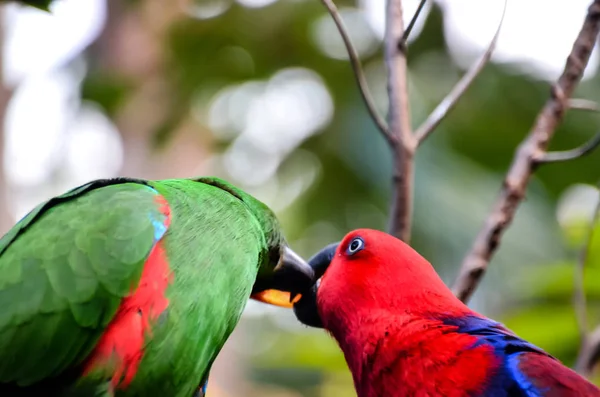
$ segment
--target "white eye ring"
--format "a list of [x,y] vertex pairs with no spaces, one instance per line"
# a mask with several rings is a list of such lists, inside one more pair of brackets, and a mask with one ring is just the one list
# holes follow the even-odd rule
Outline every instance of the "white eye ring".
[[347,251],[348,255],[352,255],[364,249],[365,245],[364,241],[361,237],[357,237],[352,240],[348,246]]

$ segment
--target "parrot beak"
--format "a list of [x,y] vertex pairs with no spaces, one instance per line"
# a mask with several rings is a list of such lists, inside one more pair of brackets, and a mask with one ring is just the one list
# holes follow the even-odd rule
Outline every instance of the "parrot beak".
[[323,328],[323,324],[318,311],[317,302],[317,296],[320,280],[334,257],[340,242],[328,245],[312,257],[309,261],[309,265],[314,271],[317,281],[308,292],[304,294],[300,300],[294,303],[293,308],[297,319],[302,323],[308,326],[319,328]]
[[280,263],[274,268],[272,276],[268,283],[268,287],[256,292],[251,295],[252,299],[273,305],[288,308],[292,308],[294,303],[300,300],[302,293],[309,290],[313,285],[315,281],[315,273],[312,267],[308,263],[287,246],[284,248]]

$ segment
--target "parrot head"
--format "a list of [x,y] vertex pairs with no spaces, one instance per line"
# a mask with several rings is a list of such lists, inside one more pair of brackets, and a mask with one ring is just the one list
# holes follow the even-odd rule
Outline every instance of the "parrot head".
[[367,229],[358,229],[347,234],[340,243],[330,244],[308,260],[315,273],[316,284],[294,304],[294,311],[298,320],[306,325],[330,330],[337,326],[348,326],[349,321],[359,321],[376,313],[407,311],[442,311],[442,302],[459,302],[436,274],[431,264],[404,242],[384,232]]
[[252,291],[251,298],[268,304],[292,309],[294,303],[300,299],[303,293],[307,291],[313,286],[316,279],[314,271],[306,261],[289,247],[284,237],[277,219],[271,210],[265,204],[253,198],[250,206],[255,208],[255,214],[260,223],[265,234],[267,249],[266,254],[261,258],[257,276]]
[[294,302],[298,301],[315,283],[315,273],[311,266],[299,255],[292,250],[284,237],[278,221],[273,212],[263,203],[252,197],[246,201],[261,225],[264,233],[267,247],[266,254],[259,261],[259,267],[256,280],[253,286],[251,298],[264,303],[287,308],[292,308]]
[[287,244],[281,233],[273,231],[270,236],[273,237],[268,243],[268,253],[265,258],[262,258],[258,274],[252,290],[251,298],[258,301],[277,306],[288,308],[292,308],[294,303],[301,299],[302,295],[309,290],[314,285],[315,277],[314,271],[310,265],[290,248]]
[[258,223],[263,234],[266,249],[258,261],[259,265],[257,276],[250,297],[255,300],[281,307],[292,308],[294,303],[300,299],[303,293],[309,290],[313,286],[315,279],[315,273],[311,266],[289,247],[284,237],[279,223],[275,215],[268,206],[249,194],[222,179],[214,177],[202,177],[195,180],[220,188],[228,192],[245,204]]
[[294,302],[298,301],[302,295],[314,285],[315,273],[311,266],[300,256],[289,247],[282,233],[277,220],[271,210],[262,203],[256,202],[262,206],[260,213],[263,217],[259,220],[262,224],[266,239],[267,247],[266,255],[260,261],[257,277],[252,290],[251,298],[265,303],[287,308],[292,308]]

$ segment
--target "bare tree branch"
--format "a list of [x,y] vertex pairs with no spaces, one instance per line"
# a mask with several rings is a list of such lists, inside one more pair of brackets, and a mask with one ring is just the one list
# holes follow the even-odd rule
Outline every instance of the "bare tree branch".
[[585,243],[583,247],[575,270],[573,302],[581,339],[581,344],[575,367],[576,371],[585,376],[590,375],[596,362],[600,359],[600,326],[588,335],[587,307],[584,283],[584,275],[587,259],[600,213],[600,196],[597,201],[588,231]]
[[321,0],[331,16],[342,38],[345,45],[359,90],[364,102],[371,117],[379,130],[390,145],[395,146],[395,138],[390,132],[386,122],[379,114],[376,109],[373,98],[372,98],[364,72],[362,68],[359,56],[349,36],[348,32],[336,6],[332,0]]
[[428,0],[421,0],[408,26],[404,32],[400,43],[400,48],[404,51],[406,51],[406,44],[411,32],[414,27],[415,24],[427,1]]
[[597,112],[600,111],[600,106],[594,101],[583,99],[576,98],[574,99],[570,99],[569,102],[569,109],[577,110],[581,110]]
[[583,347],[586,343],[588,328],[587,314],[586,309],[587,305],[584,284],[584,274],[591,243],[594,236],[596,225],[600,211],[600,198],[599,196],[594,210],[589,228],[587,233],[586,240],[580,254],[575,271],[573,303],[576,314],[579,329]]
[[[600,132],[599,132],[585,143],[577,148],[565,151],[548,152],[542,155],[540,159],[536,160],[538,164],[542,164],[567,161],[579,158],[587,155],[594,151],[600,144]],[[594,101],[576,98],[577,99],[570,99],[568,103],[569,109],[597,112],[600,112],[600,106]]]
[[499,35],[504,19],[508,0],[505,0],[502,15],[495,34],[486,51],[470,68],[444,99],[438,105],[434,110],[416,131],[415,136],[419,146],[435,129],[454,107],[470,86],[479,75],[489,61],[496,46]]
[[[537,164],[545,164],[555,162],[561,162],[575,159],[586,156],[595,150],[600,144],[600,131],[594,136],[582,145],[574,149],[563,151],[550,152],[543,154],[540,158],[536,160]],[[568,109],[597,112],[600,112],[600,106],[595,102],[590,100],[577,98],[568,100]]]
[[390,217],[389,233],[408,243],[410,239],[412,218],[413,185],[414,171],[414,154],[416,147],[416,141],[412,135],[410,119],[410,108],[408,95],[407,66],[406,54],[401,44],[404,33],[402,0],[387,0],[385,43],[385,58],[387,66],[388,76],[389,111],[389,127],[392,135],[397,141],[397,145],[392,146],[394,159],[392,207]]
[[529,134],[516,151],[516,155],[505,178],[502,189],[491,212],[477,237],[470,251],[464,259],[460,273],[453,287],[454,293],[463,301],[467,301],[475,290],[500,242],[502,234],[512,220],[519,204],[524,197],[527,185],[536,165],[536,161],[544,153],[553,134],[569,105],[569,99],[582,76],[596,42],[600,27],[600,0],[594,0],[588,9],[584,22],[566,62],[565,68],[557,83],[553,85],[550,97],[540,112]]
[[580,374],[584,376],[589,377],[593,371],[595,365],[600,358],[600,326],[598,326],[586,337],[580,349],[575,366],[575,370]]
[[544,164],[556,162],[562,162],[571,160],[586,156],[596,149],[600,144],[600,132],[595,135],[588,141],[579,147],[570,150],[562,151],[549,152],[544,154],[541,158],[536,160],[536,164]]

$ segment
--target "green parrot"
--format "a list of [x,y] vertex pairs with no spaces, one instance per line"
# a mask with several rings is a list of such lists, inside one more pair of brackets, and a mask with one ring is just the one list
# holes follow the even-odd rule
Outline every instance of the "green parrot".
[[39,205],[15,225],[0,241],[0,396],[139,396],[190,397],[203,395],[212,363],[239,320],[249,297],[263,302],[290,308],[314,283],[314,273],[308,264],[288,247],[276,218],[267,206],[245,192],[218,178],[204,178],[151,181],[123,178],[93,181]]

